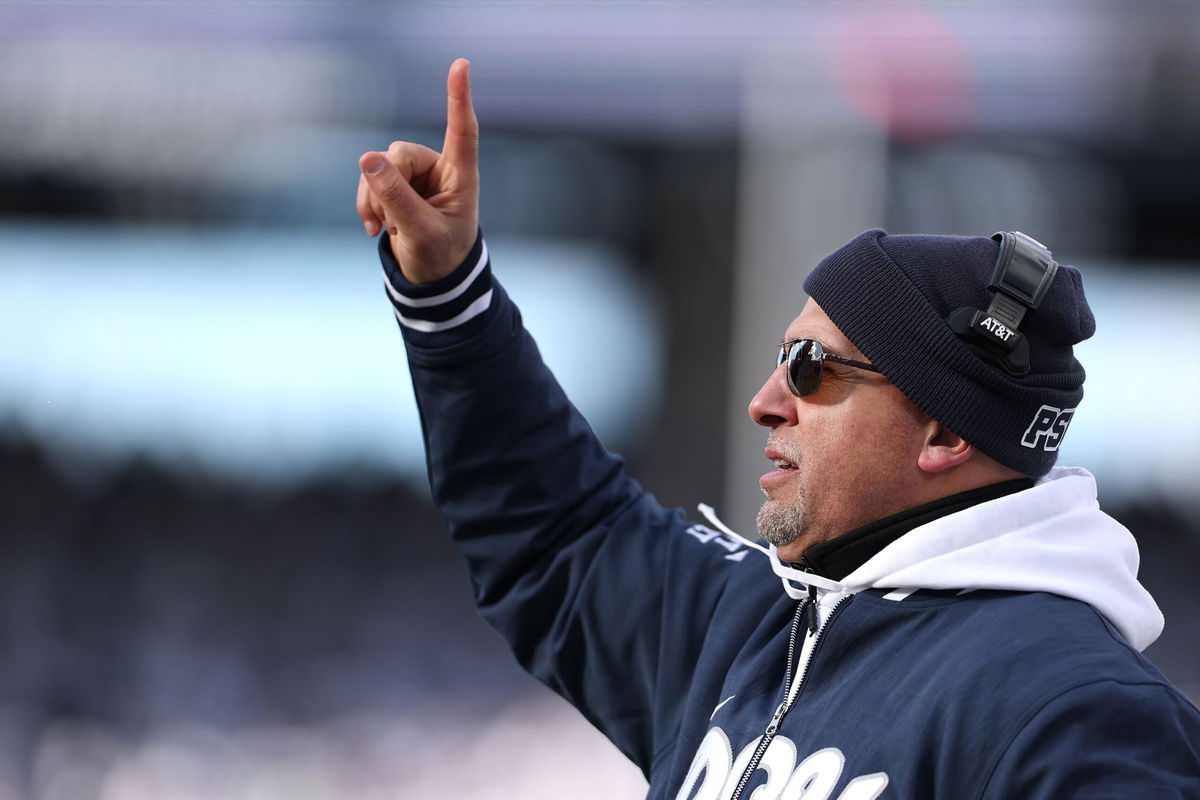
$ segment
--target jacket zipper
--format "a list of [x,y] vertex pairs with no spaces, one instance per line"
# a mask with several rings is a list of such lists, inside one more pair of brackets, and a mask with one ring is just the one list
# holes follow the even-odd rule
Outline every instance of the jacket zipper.
[[[785,674],[783,701],[778,705],[767,726],[732,795],[729,800],[740,800],[742,794],[774,738],[783,719],[794,703],[802,689],[822,636],[837,612],[854,595],[846,595],[836,603],[825,623],[816,629],[816,604],[815,592],[810,588],[810,596],[798,605],[792,624],[789,639],[787,667]],[[791,683],[797,636],[801,621],[807,616],[809,623],[809,631],[815,637],[807,659],[802,667],[793,698]]]

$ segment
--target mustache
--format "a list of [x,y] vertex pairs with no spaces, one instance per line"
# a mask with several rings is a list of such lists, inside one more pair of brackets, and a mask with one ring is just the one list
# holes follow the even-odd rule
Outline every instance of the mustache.
[[799,448],[793,444],[785,441],[773,431],[768,436],[766,443],[766,447],[778,453],[789,461],[798,466],[801,464],[803,456]]

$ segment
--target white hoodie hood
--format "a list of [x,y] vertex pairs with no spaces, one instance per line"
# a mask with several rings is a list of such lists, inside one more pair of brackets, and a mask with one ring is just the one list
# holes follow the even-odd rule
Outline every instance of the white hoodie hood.
[[1135,539],[1125,527],[1099,509],[1094,477],[1082,468],[1062,467],[1053,469],[1032,488],[982,503],[919,526],[892,542],[841,581],[831,581],[781,564],[773,546],[765,548],[719,525],[727,533],[768,554],[790,597],[806,595],[791,583],[815,586],[826,593],[820,604],[826,606],[846,594],[873,588],[913,591],[921,589],[970,591],[980,589],[1046,592],[1086,602],[1103,615],[1139,652],[1149,646],[1161,633],[1164,618],[1153,599],[1136,579],[1139,555]]

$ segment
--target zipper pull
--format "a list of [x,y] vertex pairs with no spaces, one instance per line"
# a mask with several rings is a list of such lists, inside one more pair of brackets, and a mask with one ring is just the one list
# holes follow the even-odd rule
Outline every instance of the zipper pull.
[[778,706],[765,731],[766,735],[774,735],[776,732],[787,709],[785,700]]
[[807,622],[810,633],[816,634],[818,629],[817,588],[809,584],[808,589]]

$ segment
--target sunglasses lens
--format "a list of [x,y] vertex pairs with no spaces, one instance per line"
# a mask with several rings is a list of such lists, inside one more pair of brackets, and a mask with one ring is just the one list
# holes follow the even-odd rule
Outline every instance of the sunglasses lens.
[[788,362],[788,373],[792,391],[798,396],[803,397],[810,395],[817,390],[821,379],[821,362],[818,353],[814,353],[814,348],[819,348],[819,344],[810,340],[801,340],[793,345],[789,353]]

